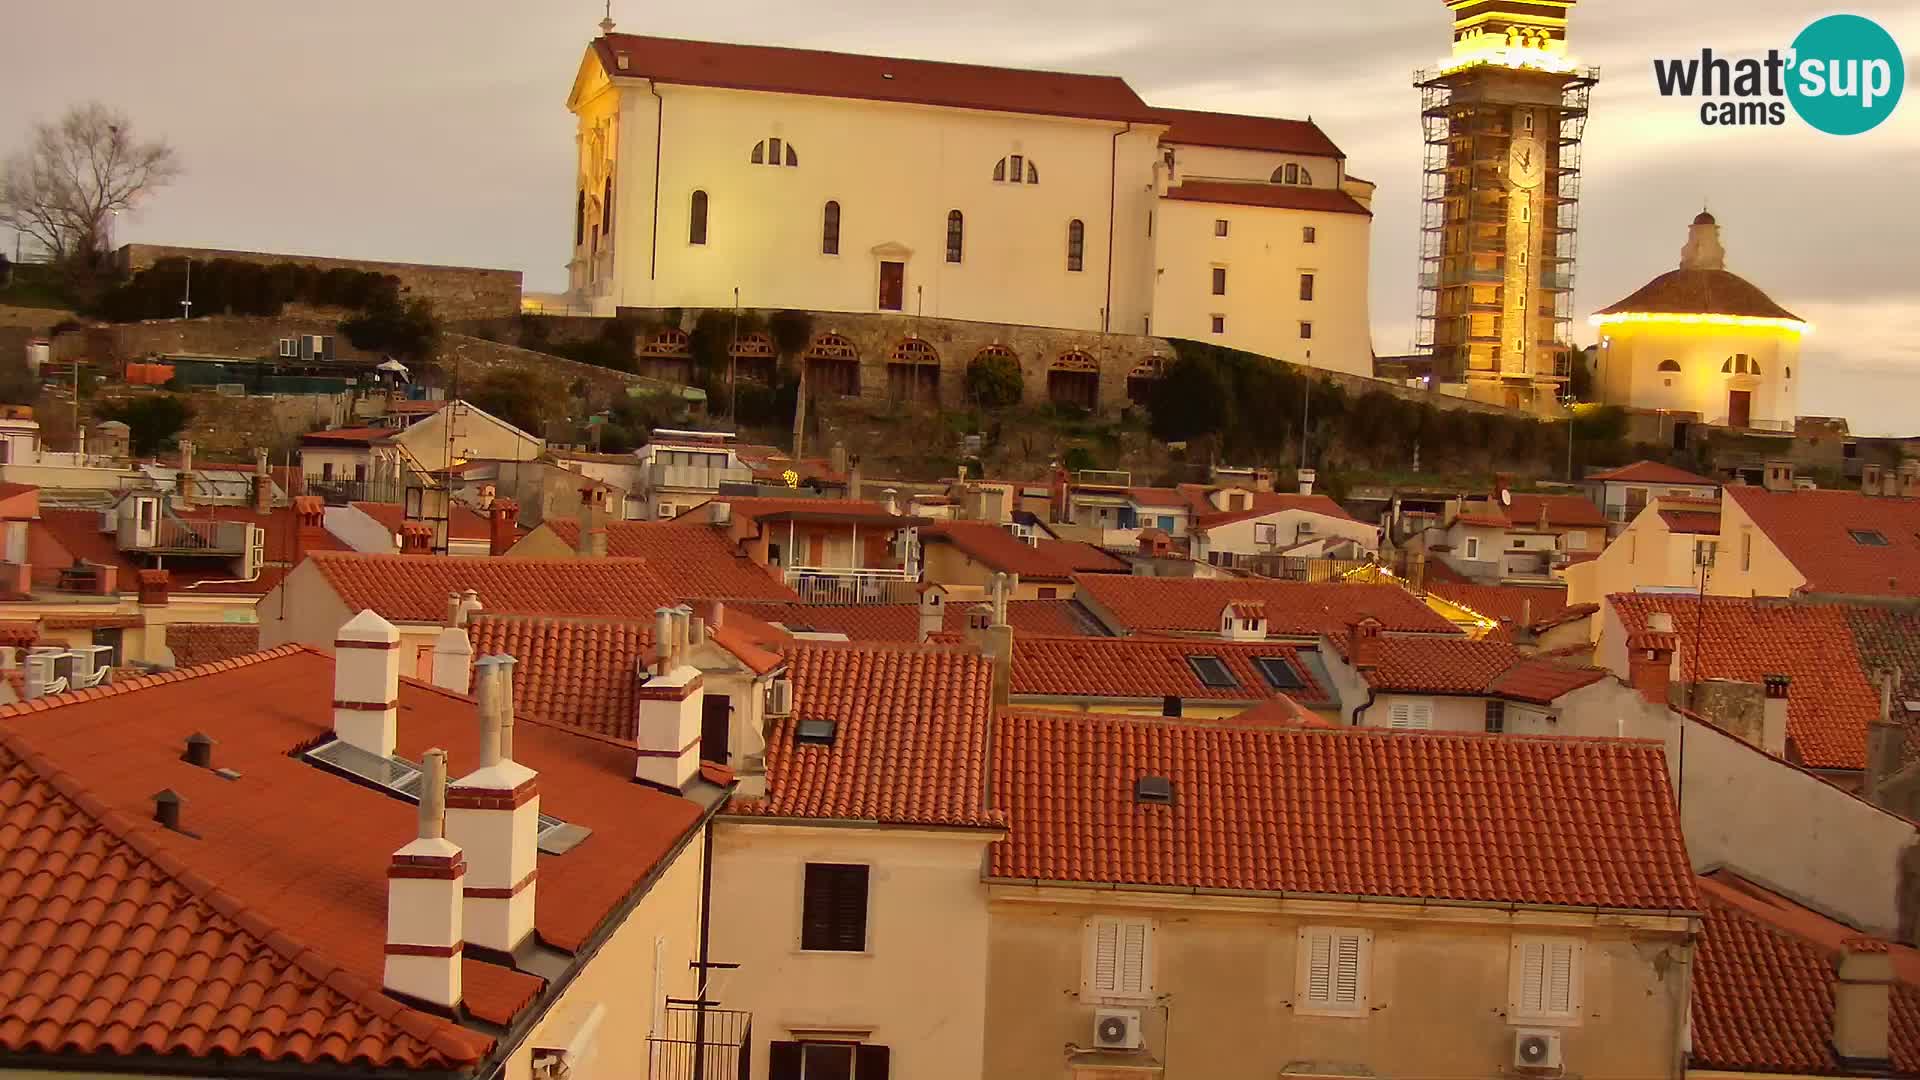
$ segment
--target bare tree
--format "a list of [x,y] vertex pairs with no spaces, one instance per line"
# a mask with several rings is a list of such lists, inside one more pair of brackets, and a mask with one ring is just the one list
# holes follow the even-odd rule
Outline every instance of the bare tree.
[[113,216],[136,205],[142,196],[172,181],[181,172],[173,150],[164,140],[137,141],[125,112],[92,101],[72,108],[56,122],[36,124],[27,148],[9,158],[0,170],[0,221],[42,245],[55,262],[103,253],[110,240]]

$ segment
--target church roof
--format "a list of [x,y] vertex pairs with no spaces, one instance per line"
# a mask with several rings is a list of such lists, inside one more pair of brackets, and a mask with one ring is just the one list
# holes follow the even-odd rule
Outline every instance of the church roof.
[[774,47],[697,41],[624,34],[606,34],[592,45],[609,76],[648,78],[660,83],[940,106],[1001,112],[1151,123],[1166,123],[1119,77],[1040,71]]
[[1598,311],[1599,315],[1626,313],[1689,314],[1711,314],[1801,321],[1799,317],[1776,303],[1754,284],[1724,269],[1682,268],[1661,274],[1624,299]]
[[1371,212],[1351,196],[1337,189],[1238,181],[1188,181],[1166,190],[1165,199],[1349,214],[1371,216]]
[[1304,120],[1158,108],[1157,112],[1170,127],[1161,141],[1174,144],[1264,151],[1341,158],[1345,155],[1311,119]]

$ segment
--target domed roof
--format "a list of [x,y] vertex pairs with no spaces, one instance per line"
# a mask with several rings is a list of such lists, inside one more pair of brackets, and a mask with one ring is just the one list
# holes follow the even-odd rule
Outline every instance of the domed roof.
[[1711,213],[1703,209],[1704,210],[1693,219],[1693,225],[1711,225],[1718,223]]
[[1682,268],[1661,274],[1621,301],[1599,310],[1600,315],[1625,313],[1708,314],[1801,321],[1799,317],[1776,303],[1754,284],[1724,269]]

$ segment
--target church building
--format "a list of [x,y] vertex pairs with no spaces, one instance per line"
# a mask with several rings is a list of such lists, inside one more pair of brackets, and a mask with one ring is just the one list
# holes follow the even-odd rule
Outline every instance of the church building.
[[1602,400],[1609,404],[1692,415],[1698,421],[1717,426],[1792,431],[1796,415],[1800,343],[1811,326],[1746,280],[1726,270],[1719,225],[1712,214],[1703,211],[1692,221],[1678,269],[1663,273],[1624,299],[1598,311],[1591,319],[1601,335],[1596,378]]
[[1313,122],[1151,108],[1120,78],[614,34],[608,21],[583,58],[567,104],[578,123],[569,303],[609,316],[622,309],[746,308],[889,314],[1101,333],[1190,338],[1320,367],[1371,375],[1367,304],[1371,183],[1348,175],[1343,152]]

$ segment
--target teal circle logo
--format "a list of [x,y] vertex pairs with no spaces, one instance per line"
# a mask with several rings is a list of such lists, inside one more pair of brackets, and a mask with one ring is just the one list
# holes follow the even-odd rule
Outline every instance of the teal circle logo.
[[1790,103],[1801,118],[1812,127],[1832,135],[1856,135],[1873,129],[1891,115],[1901,96],[1904,84],[1904,59],[1892,36],[1876,22],[1855,14],[1840,14],[1823,17],[1807,26],[1793,41],[1793,60],[1787,88]]

